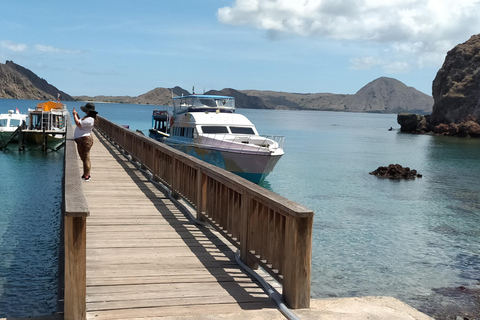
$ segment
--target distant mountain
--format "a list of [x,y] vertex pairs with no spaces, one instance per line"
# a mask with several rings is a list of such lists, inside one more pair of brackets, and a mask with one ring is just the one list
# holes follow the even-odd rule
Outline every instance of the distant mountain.
[[[235,98],[237,108],[268,109],[314,110],[356,112],[394,113],[411,112],[426,114],[432,112],[433,98],[393,78],[381,77],[369,83],[353,95],[325,93],[294,93],[252,90],[237,90],[230,88],[225,88],[221,90],[210,90],[204,94],[231,96]],[[171,89],[157,88],[137,97],[106,97],[102,96],[90,97],[75,97],[79,100],[91,100],[96,101],[134,103],[162,105],[171,105],[172,91],[174,96],[189,95],[188,91],[178,87]]]
[[[294,93],[252,90],[237,90],[230,88],[225,88],[221,90],[209,90],[206,94],[226,95],[235,97],[237,108],[273,109],[314,110],[390,113],[399,113],[408,112],[426,114],[432,112],[433,98],[392,78],[381,77],[369,83],[353,95],[325,93]],[[172,97],[191,94],[186,90],[180,87],[168,88],[159,87],[136,97],[124,96],[76,96],[75,99],[37,76],[31,71],[8,60],[5,64],[0,64],[0,98],[23,99],[56,100],[59,92],[61,100],[69,101],[73,100],[139,104],[172,105]]]
[[[344,100],[348,95],[343,94],[321,93],[309,93],[305,94],[269,91],[245,90],[241,92],[250,96],[255,96],[265,101],[265,103],[272,107],[270,108],[277,109],[309,110],[328,110],[343,111]],[[249,106],[249,108],[257,108],[254,106]]]
[[60,99],[64,101],[73,101],[74,99],[69,95],[50,84],[44,79],[40,78],[31,71],[21,66],[16,64],[12,61],[6,61],[5,65],[0,63],[0,98],[13,99],[51,100],[57,100],[57,94],[60,94]]
[[371,82],[362,88],[354,95],[346,97],[344,104],[344,109],[349,111],[360,112],[398,113],[408,112],[424,114],[431,113],[433,104],[433,98],[419,91],[412,87],[407,86],[401,82],[393,78],[381,77]]
[[269,104],[274,105],[276,109],[324,110],[330,111],[366,112],[389,113],[412,112],[427,114],[431,112],[433,104],[433,98],[392,78],[381,77],[369,83],[353,95],[325,93],[311,93],[307,94],[249,90],[242,92],[248,95],[260,97],[266,100]]
[[140,95],[136,97],[126,96],[102,96],[104,95],[96,96],[75,96],[75,99],[79,101],[92,101],[114,103],[142,104],[163,105],[172,105],[172,96],[176,96],[189,95],[189,92],[180,87],[177,86],[173,88],[162,88],[158,87],[144,94]]
[[230,96],[235,98],[235,106],[238,108],[243,108],[266,109],[274,109],[277,107],[261,97],[253,95],[246,94],[246,93],[229,88],[226,88],[219,91],[211,90],[205,93],[211,95],[217,95]]

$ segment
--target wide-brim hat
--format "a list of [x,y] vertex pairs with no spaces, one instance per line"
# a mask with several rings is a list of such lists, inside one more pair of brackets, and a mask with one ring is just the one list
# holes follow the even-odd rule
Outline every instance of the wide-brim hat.
[[95,111],[95,105],[92,103],[88,103],[84,106],[80,106],[81,110],[88,114],[88,113],[92,113],[96,114],[99,113]]

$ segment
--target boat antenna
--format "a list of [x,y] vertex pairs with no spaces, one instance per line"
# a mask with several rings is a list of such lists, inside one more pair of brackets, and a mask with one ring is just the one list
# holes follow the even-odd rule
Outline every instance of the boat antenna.
[[195,95],[194,86],[192,88],[192,94]]

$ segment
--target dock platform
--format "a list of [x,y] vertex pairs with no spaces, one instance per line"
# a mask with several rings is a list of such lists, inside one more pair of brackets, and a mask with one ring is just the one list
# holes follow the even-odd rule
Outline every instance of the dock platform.
[[274,319],[284,319],[274,302],[256,281],[236,264],[232,247],[222,240],[220,235],[212,229],[193,224],[172,201],[110,143],[98,133],[91,151],[92,181],[82,183],[90,212],[87,222],[86,266],[87,274],[87,319],[122,319],[197,316],[246,312],[243,318],[255,318],[256,312],[263,312],[259,318]]

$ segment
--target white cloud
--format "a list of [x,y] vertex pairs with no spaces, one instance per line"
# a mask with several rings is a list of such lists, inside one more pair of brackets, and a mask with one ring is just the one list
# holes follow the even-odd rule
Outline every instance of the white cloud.
[[219,21],[226,24],[241,25],[249,25],[259,29],[266,30],[268,35],[274,38],[282,34],[296,35],[314,38],[318,37],[343,41],[353,41],[379,44],[387,49],[381,56],[386,60],[413,59],[419,67],[441,63],[447,51],[457,44],[466,41],[472,35],[480,32],[480,20],[478,16],[480,9],[480,0],[474,0],[326,0],[236,0],[232,6],[220,8],[217,13]]
[[25,51],[28,47],[26,44],[15,43],[11,41],[0,41],[0,46],[3,48],[10,50],[10,51],[19,52]]
[[384,73],[390,74],[395,73],[407,73],[412,69],[409,63],[405,61],[396,61],[386,60],[375,57],[369,56],[364,56],[366,57],[354,58],[350,60],[350,68],[354,70],[364,70],[371,69],[377,67],[381,67]]
[[50,46],[38,44],[33,47],[38,51],[43,52],[53,53],[57,52],[61,52],[61,50],[57,48]]
[[34,47],[37,51],[38,51],[46,53],[80,53],[80,51],[79,50],[75,50],[63,49],[51,46],[39,44],[34,45]]
[[364,57],[350,59],[351,69],[356,70],[363,70],[370,69],[376,66],[383,65],[386,63],[382,60],[375,57],[369,56]]
[[410,72],[412,68],[411,67],[409,63],[404,61],[392,61],[384,64],[382,67],[385,73],[389,74],[400,73],[406,73]]

